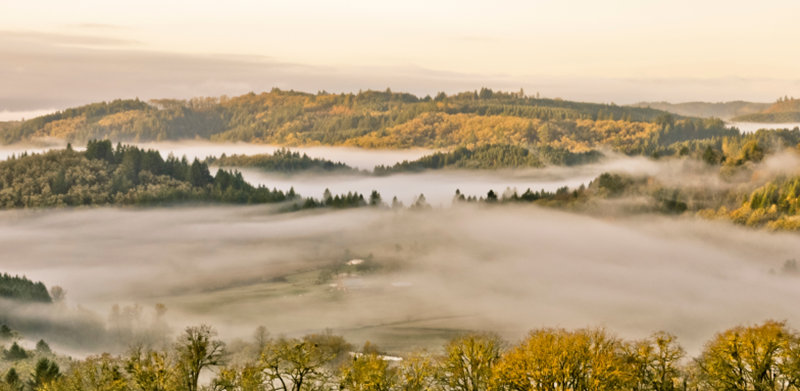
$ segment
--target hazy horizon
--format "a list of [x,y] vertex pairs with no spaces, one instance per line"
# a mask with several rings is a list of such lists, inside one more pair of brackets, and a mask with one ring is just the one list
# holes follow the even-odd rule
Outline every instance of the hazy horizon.
[[[120,99],[138,99],[148,101],[162,99],[168,99],[189,100],[193,98],[219,98],[225,96],[231,97],[237,95],[220,94],[220,95],[179,96],[142,98],[138,96],[134,97],[120,97],[110,98],[71,104],[60,107],[40,108],[29,110],[14,110],[0,109],[0,121],[18,121],[25,120],[58,112],[69,108],[82,106],[103,101],[110,101]],[[633,102],[626,102],[625,105],[631,105],[643,103],[660,103],[677,104],[700,103],[709,103],[716,104],[745,101],[741,99],[733,99],[722,101],[710,101],[692,100],[682,101],[650,100],[640,100]],[[746,132],[756,131],[760,126],[768,128],[774,126],[787,126],[786,124],[778,123],[752,123],[748,128],[755,128]],[[356,91],[324,91],[330,93],[355,93],[365,91],[360,89]],[[243,92],[242,95],[249,93],[256,93],[269,92],[273,88],[260,91],[251,91]],[[603,103],[618,104],[615,102],[588,101],[587,99],[586,103]],[[433,92],[428,94],[413,94],[420,98],[424,98],[425,95],[434,96]],[[512,92],[518,92],[510,89],[495,89],[495,91]],[[292,90],[304,93],[315,93],[309,90],[304,90],[290,89]],[[453,91],[450,93],[456,93],[468,91],[477,91],[478,89],[464,90]],[[772,103],[766,101],[762,102],[746,101],[751,103],[768,104]],[[562,99],[562,97],[540,96],[543,98]],[[531,96],[535,96],[538,94],[525,91],[526,95]],[[403,91],[394,89],[393,92],[399,92],[410,93],[407,91]],[[735,123],[734,121],[733,126],[740,126],[744,123]],[[797,124],[791,123],[789,127],[793,127]],[[274,88],[280,88],[276,86]]]
[[0,3],[0,84],[0,115],[9,118],[36,111],[60,109],[96,101],[138,97],[142,99],[234,95],[280,88],[307,91],[354,92],[368,89],[406,91],[422,96],[442,91],[450,93],[486,87],[571,100],[623,104],[645,101],[722,101],[741,100],[765,102],[800,91],[800,80],[795,71],[800,63],[800,56],[775,38],[797,36],[800,31],[792,19],[800,10],[798,3],[780,0],[734,6],[729,2],[594,2],[583,0],[566,3],[505,1],[491,6],[477,1],[380,3],[353,1],[335,5],[320,1],[256,3],[236,0],[222,10],[210,1],[193,2],[191,8],[180,2],[164,4],[147,0],[127,7],[92,0],[78,8],[64,2]]

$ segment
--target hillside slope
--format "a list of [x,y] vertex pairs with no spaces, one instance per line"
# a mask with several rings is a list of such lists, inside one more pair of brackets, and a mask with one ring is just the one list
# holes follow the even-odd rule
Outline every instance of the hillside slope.
[[767,107],[760,112],[751,114],[738,116],[733,119],[734,121],[745,122],[783,123],[800,122],[800,99],[786,97],[780,99],[773,104]]
[[604,146],[628,153],[646,151],[652,143],[707,138],[730,134],[721,121],[679,117],[654,109],[533,98],[517,93],[503,93],[485,89],[448,96],[442,93],[433,98],[388,91],[367,91],[356,94],[307,93],[276,90],[259,94],[252,93],[233,98],[198,98],[186,101],[170,100],[121,100],[91,104],[21,122],[0,131],[0,142],[10,143],[45,137],[54,137],[81,144],[93,139],[109,139],[116,142],[203,139],[224,142],[249,142],[288,145],[344,145],[371,148],[404,148],[417,147],[444,148],[498,144],[525,146],[548,146],[582,152]]

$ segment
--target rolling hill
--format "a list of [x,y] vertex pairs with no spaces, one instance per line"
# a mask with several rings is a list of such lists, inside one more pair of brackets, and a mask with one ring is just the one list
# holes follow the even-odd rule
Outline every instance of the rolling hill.
[[759,112],[745,115],[741,115],[733,118],[734,121],[745,122],[781,123],[800,122],[800,99],[786,97],[780,99],[771,105]]
[[580,153],[605,146],[626,153],[650,153],[654,144],[712,137],[731,134],[722,121],[677,116],[655,109],[533,98],[520,93],[496,92],[488,89],[422,98],[409,94],[387,91],[366,91],[355,94],[307,93],[274,89],[260,94],[251,93],[231,98],[197,98],[189,100],[123,100],[95,103],[9,125],[0,130],[0,142],[7,144],[39,138],[54,137],[81,144],[93,139],[107,139],[117,142],[139,142],[169,140],[203,139],[218,142],[245,142],[279,144],[288,146],[311,145],[343,145],[367,148],[409,148],[414,147],[447,148],[502,144],[532,147],[545,145]]

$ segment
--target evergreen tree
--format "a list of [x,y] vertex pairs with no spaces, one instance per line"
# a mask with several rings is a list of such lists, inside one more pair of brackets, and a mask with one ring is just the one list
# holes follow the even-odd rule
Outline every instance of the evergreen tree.
[[26,350],[19,346],[17,342],[14,342],[11,347],[3,352],[5,360],[14,361],[22,360],[28,358],[28,354]]
[[57,380],[61,375],[59,366],[54,362],[46,358],[41,358],[37,363],[28,383],[29,388],[34,391],[38,391],[47,385]]

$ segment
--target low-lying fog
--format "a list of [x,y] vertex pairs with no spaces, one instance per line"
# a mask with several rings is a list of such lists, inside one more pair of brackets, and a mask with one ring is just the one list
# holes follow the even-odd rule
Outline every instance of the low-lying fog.
[[[302,196],[320,198],[327,188],[335,195],[354,191],[368,196],[373,189],[379,191],[386,202],[395,197],[408,206],[422,193],[431,205],[449,205],[457,189],[468,195],[485,196],[489,189],[501,194],[508,188],[517,189],[520,193],[528,189],[553,191],[564,186],[575,188],[592,180],[602,173],[609,171],[654,174],[663,170],[665,165],[646,158],[621,156],[607,152],[608,158],[599,163],[572,167],[549,167],[544,169],[463,171],[457,170],[442,170],[417,173],[407,173],[381,177],[357,174],[311,174],[287,175],[280,173],[271,173],[251,168],[237,168],[251,184],[260,185],[287,191],[292,187]],[[342,147],[303,147],[290,149],[306,153],[310,156],[343,162],[351,166],[364,170],[371,170],[377,165],[391,165],[404,160],[414,160],[434,151],[421,149],[407,150],[371,150]],[[164,158],[168,155],[185,156],[190,159],[222,155],[272,153],[281,147],[266,145],[238,143],[218,144],[196,141],[175,143],[140,143],[140,147],[158,150]],[[46,147],[32,145],[0,146],[0,160],[25,152],[34,153],[46,151]],[[676,170],[685,170],[680,163]],[[52,147],[63,148],[63,144]]]
[[563,186],[573,189],[587,184],[605,172],[653,176],[664,185],[679,188],[727,188],[745,183],[747,188],[754,188],[779,175],[799,175],[800,155],[790,150],[770,155],[760,163],[749,166],[749,170],[742,170],[736,175],[722,179],[719,168],[710,166],[698,160],[671,158],[656,160],[647,158],[616,155],[606,152],[606,158],[597,163],[568,167],[552,166],[534,169],[496,170],[432,170],[416,173],[393,174],[389,176],[304,174],[289,176],[252,169],[238,168],[246,180],[252,184],[287,190],[292,186],[300,195],[320,198],[327,188],[335,195],[355,191],[367,196],[373,189],[379,191],[385,201],[389,202],[395,196],[407,206],[423,193],[427,202],[435,206],[449,206],[457,189],[466,195],[485,196],[490,189],[501,195],[507,189],[516,189],[520,194],[528,189],[554,191]]
[[468,329],[496,330],[514,341],[529,329],[544,326],[581,327],[600,324],[625,337],[641,337],[659,329],[674,332],[691,353],[716,332],[734,325],[782,318],[800,327],[797,299],[800,295],[800,278],[780,271],[785,260],[800,257],[800,242],[795,234],[776,234],[736,227],[725,223],[660,217],[601,219],[527,206],[479,207],[467,206],[416,212],[367,209],[277,214],[262,206],[153,209],[101,209],[0,212],[0,245],[3,271],[22,274],[67,289],[67,306],[81,305],[105,320],[113,304],[167,305],[166,321],[174,331],[187,324],[210,323],[226,338],[248,337],[259,324],[275,333],[300,334],[330,328],[357,343],[368,339],[392,351],[406,351],[419,346],[437,346],[456,331]]
[[479,172],[441,170],[416,173],[396,174],[389,176],[341,175],[329,175],[287,176],[250,169],[239,169],[247,182],[256,185],[263,185],[285,190],[293,187],[299,195],[321,198],[327,188],[334,194],[341,194],[353,191],[360,193],[367,197],[373,189],[379,191],[385,202],[390,202],[394,196],[406,205],[413,203],[420,194],[424,194],[426,201],[433,206],[445,206],[450,205],[457,189],[467,195],[484,196],[490,189],[501,195],[506,188],[515,188],[521,193],[528,189],[553,191],[564,186],[573,188],[589,182],[603,171],[597,172],[586,167],[585,169],[559,173],[548,171],[477,171]]
[[742,133],[753,133],[761,129],[793,129],[797,127],[800,127],[800,123],[765,123],[743,122],[731,122],[726,124],[729,126],[738,128]]
[[60,149],[66,145],[59,144],[58,146],[32,145],[0,145],[0,161],[5,160],[12,156],[18,156],[24,153],[32,154],[33,153],[42,153],[47,151],[53,148]]

